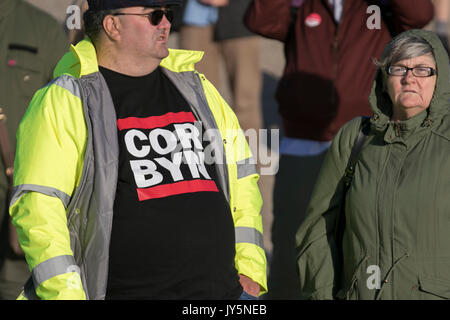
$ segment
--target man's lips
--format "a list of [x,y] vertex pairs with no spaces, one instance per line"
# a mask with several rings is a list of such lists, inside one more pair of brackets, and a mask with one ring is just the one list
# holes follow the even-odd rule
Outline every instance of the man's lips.
[[164,41],[164,42],[168,40],[168,36],[164,34],[162,34],[157,37],[157,41]]

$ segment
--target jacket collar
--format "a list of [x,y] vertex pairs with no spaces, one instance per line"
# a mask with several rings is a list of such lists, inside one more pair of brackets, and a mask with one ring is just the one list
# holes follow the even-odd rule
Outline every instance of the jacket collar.
[[[67,74],[77,78],[97,72],[98,72],[98,63],[95,48],[90,39],[87,37],[75,46],[71,45],[70,51],[64,55],[57,65],[53,74],[55,78],[63,74]],[[195,71],[194,67],[196,63],[202,59],[204,53],[200,51],[169,49],[169,56],[162,60],[160,65],[174,72],[178,72]]]

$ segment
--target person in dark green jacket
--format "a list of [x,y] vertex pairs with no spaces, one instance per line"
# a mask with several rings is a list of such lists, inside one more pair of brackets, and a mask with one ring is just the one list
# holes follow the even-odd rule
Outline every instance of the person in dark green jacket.
[[[20,121],[34,93],[53,78],[53,70],[60,57],[68,50],[68,43],[62,24],[46,13],[22,0],[0,0],[0,107],[6,115],[6,126],[12,150],[14,153],[16,140],[15,135]],[[29,277],[29,270],[18,243],[16,234],[8,216],[8,183],[3,162],[0,158],[0,295],[0,299],[15,299],[19,294],[24,282]]]
[[[410,30],[399,35],[388,44],[381,58],[369,98],[373,112],[370,122],[370,130],[361,150],[350,187],[343,202],[343,176],[361,121],[359,117],[344,125],[333,140],[311,198],[306,218],[296,234],[298,272],[300,277],[302,298],[308,299],[450,299],[450,166],[449,59],[446,51],[436,34],[422,30]],[[344,204],[345,220],[342,243],[337,241],[336,223],[341,211]]]

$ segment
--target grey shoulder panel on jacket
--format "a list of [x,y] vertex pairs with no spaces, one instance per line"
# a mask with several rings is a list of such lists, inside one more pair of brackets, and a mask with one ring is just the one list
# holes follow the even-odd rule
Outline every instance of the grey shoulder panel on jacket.
[[54,79],[41,89],[52,87],[51,86],[53,85],[58,86],[69,91],[71,94],[77,97],[81,98],[81,92],[79,84],[76,78],[70,75],[64,74]]

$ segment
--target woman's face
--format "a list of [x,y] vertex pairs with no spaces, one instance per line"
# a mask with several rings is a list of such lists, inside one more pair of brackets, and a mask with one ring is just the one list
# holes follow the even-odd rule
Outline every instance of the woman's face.
[[[393,105],[393,111],[392,120],[406,120],[419,113],[423,110],[429,107],[434,92],[436,81],[436,75],[428,77],[417,77],[412,74],[412,70],[408,70],[406,74],[402,76],[387,75],[387,90]],[[436,65],[433,57],[431,54],[428,54],[413,58],[401,60],[391,66],[402,66],[410,68],[419,67],[430,67],[436,70]]]

